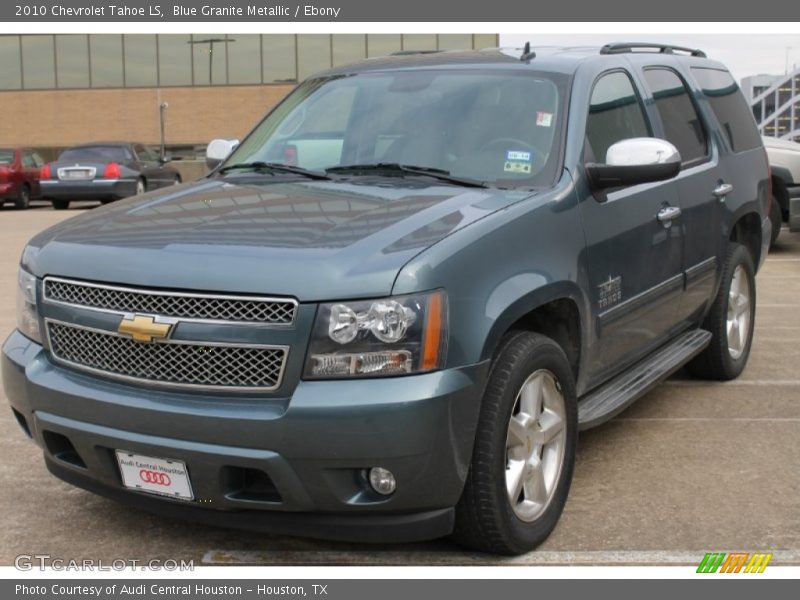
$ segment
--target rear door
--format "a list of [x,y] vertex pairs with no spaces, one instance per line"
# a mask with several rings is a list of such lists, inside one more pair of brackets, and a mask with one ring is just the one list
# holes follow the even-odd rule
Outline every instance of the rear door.
[[721,177],[719,148],[711,139],[708,125],[702,117],[695,98],[683,75],[673,68],[658,65],[644,67],[642,74],[646,87],[658,136],[669,141],[679,150],[682,160],[681,172],[673,182],[676,187],[678,201],[682,214],[679,225],[682,229],[684,242],[682,265],[686,277],[685,291],[678,308],[678,318],[687,321],[695,321],[703,312],[714,292],[720,246],[723,208],[721,200],[715,194],[725,189],[726,181]]
[[[581,203],[587,246],[591,298],[597,310],[597,351],[592,353],[591,377],[601,379],[613,375],[663,342],[676,324],[678,303],[683,290],[682,263],[682,229],[671,221],[659,221],[659,213],[676,205],[674,186],[671,182],[657,182],[608,191],[605,195],[585,198]],[[605,162],[607,148],[624,139],[652,136],[652,129],[644,110],[640,94],[627,70],[620,69],[602,74],[594,81],[586,127],[585,162]]]
[[41,165],[37,164],[34,154],[31,150],[21,150],[21,156],[22,178],[24,183],[28,186],[31,197],[40,197],[39,172]]

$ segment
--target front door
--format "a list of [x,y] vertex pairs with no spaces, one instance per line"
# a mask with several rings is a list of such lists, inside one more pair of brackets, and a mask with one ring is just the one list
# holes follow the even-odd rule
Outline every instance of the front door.
[[[597,314],[594,358],[590,368],[590,379],[601,379],[613,375],[663,342],[676,325],[678,304],[683,290],[682,259],[682,232],[675,188],[673,182],[656,182],[607,191],[603,196],[587,197],[581,203],[582,217],[586,236],[591,300]],[[613,144],[624,139],[652,136],[652,129],[643,108],[640,96],[628,72],[624,70],[615,70],[601,75],[596,81],[592,91],[586,129],[585,162],[605,162],[607,149]]]

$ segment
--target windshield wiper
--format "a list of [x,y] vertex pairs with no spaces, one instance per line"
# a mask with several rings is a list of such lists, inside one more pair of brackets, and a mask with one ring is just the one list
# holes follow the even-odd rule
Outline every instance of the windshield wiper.
[[322,180],[332,179],[324,173],[316,171],[307,170],[300,167],[278,163],[259,161],[253,161],[255,162],[238,163],[222,167],[216,173],[221,174],[235,170],[267,171],[297,174],[311,179]]
[[411,175],[426,176],[450,183],[470,187],[488,188],[488,184],[475,180],[451,175],[447,170],[430,167],[407,165],[396,163],[378,163],[374,164],[358,164],[338,166],[326,169],[326,173],[360,173],[358,172],[370,173],[379,172],[390,173],[401,176],[407,174]]

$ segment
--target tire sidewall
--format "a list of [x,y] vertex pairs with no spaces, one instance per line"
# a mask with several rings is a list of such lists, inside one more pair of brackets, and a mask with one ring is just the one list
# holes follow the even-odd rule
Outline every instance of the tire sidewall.
[[19,195],[15,203],[15,207],[18,209],[27,209],[30,204],[30,190],[27,185],[23,185],[20,189]]
[[756,290],[755,271],[752,258],[748,250],[743,246],[738,244],[731,249],[726,266],[722,283],[722,297],[721,318],[727,320],[727,315],[730,298],[729,293],[735,271],[738,266],[742,266],[749,286],[750,294],[750,322],[747,342],[741,355],[737,358],[733,358],[728,349],[728,340],[726,323],[722,323],[721,331],[723,332],[723,360],[726,369],[732,378],[738,376],[743,370],[748,360],[754,335],[756,304]]
[[[497,418],[494,424],[493,439],[496,450],[496,457],[493,469],[496,474],[494,488],[497,504],[503,508],[499,511],[500,526],[518,552],[528,551],[548,536],[555,526],[563,510],[569,490],[574,467],[577,442],[577,406],[573,376],[567,360],[562,351],[553,341],[548,344],[536,344],[535,350],[514,363],[512,374],[503,388]],[[519,390],[530,375],[539,369],[546,369],[554,375],[564,397],[567,433],[563,461],[555,491],[545,511],[533,522],[525,522],[517,517],[507,497],[505,477],[506,463],[505,448],[508,426]]]

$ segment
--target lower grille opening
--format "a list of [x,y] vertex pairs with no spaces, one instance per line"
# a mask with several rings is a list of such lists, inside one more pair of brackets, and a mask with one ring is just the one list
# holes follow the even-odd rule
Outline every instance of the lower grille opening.
[[87,467],[85,463],[73,445],[67,437],[61,434],[49,431],[43,431],[43,438],[47,449],[52,456],[59,460],[81,468],[86,469]]
[[270,477],[264,472],[258,469],[237,467],[223,467],[222,480],[227,491],[225,495],[228,499],[258,502],[280,503],[282,499]]
[[12,408],[12,411],[18,423],[25,434],[30,438],[32,438],[32,434],[28,425],[27,420],[20,412]]

